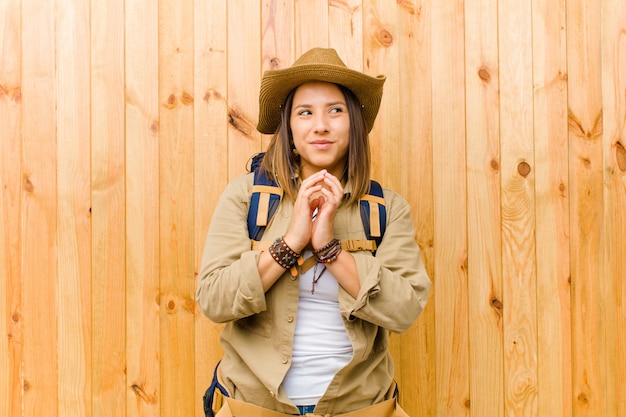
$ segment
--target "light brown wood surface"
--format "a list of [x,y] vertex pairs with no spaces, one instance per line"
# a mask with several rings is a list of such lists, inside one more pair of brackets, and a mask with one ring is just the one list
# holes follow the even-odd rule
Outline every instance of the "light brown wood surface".
[[470,406],[490,416],[504,416],[504,389],[503,310],[504,306],[502,265],[501,206],[501,166],[499,72],[497,3],[487,1],[465,2],[465,56],[467,171],[468,264],[468,296],[471,301],[468,306],[469,340]]
[[[466,144],[464,49],[464,10],[460,1],[452,1],[432,9],[431,23],[432,51],[432,101],[434,245],[434,277],[436,290],[431,297],[431,308],[435,308],[436,411],[438,415],[462,416],[466,414],[471,407],[469,387],[469,365],[468,310],[470,301],[468,295],[467,255],[468,231],[467,223]],[[446,262],[437,262],[436,259],[446,259]],[[445,245],[437,243],[446,241]]]
[[123,304],[126,314],[125,332],[126,336],[125,357],[127,375],[124,385],[123,413],[129,417],[157,417],[161,415],[160,410],[161,387],[160,344],[161,325],[160,320],[160,301],[159,178],[159,42],[158,0],[147,0],[125,4],[124,9],[125,16],[123,30],[125,34],[124,48],[125,98],[124,114],[125,160],[125,232],[126,252],[125,256],[126,296]]
[[425,0],[159,0],[69,1],[0,0],[0,416],[202,417],[202,397],[222,352],[218,339],[222,327],[207,321],[193,301],[206,233],[217,201],[228,181],[243,173],[251,155],[266,148],[271,136],[256,132],[259,87],[263,70],[285,68],[310,47],[334,47],[348,65],[372,75],[387,75],[381,109],[371,136],[374,178],[403,195],[412,207],[417,241],[434,284],[427,308],[410,330],[390,338],[402,406],[412,417],[503,416],[626,417],[626,233],[626,4],[620,0],[439,1]]

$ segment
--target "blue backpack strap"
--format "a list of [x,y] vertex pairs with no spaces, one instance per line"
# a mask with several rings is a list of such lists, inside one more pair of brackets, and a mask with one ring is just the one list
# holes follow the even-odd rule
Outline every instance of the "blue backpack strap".
[[258,154],[253,159],[251,168],[254,172],[254,180],[251,199],[248,213],[247,222],[250,240],[260,241],[267,225],[274,214],[279,204],[283,194],[283,190],[273,181],[267,175],[264,170],[260,169],[260,164],[263,154]]
[[205,417],[214,417],[213,406],[215,390],[219,390],[221,394],[225,397],[229,397],[228,393],[225,387],[221,385],[218,379],[218,368],[221,361],[219,361],[215,367],[212,381],[209,387],[205,392],[203,399],[203,406],[205,414]]
[[[268,177],[264,170],[260,168],[264,153],[262,152],[252,157],[250,171],[255,173],[250,204],[247,221],[250,240],[260,242],[264,232],[278,206],[283,195],[283,190],[272,180]],[[384,235],[387,221],[386,208],[382,186],[374,180],[370,180],[370,191],[360,199],[360,212],[366,238],[379,246]],[[375,254],[375,247],[371,252]]]
[[384,235],[387,221],[386,208],[382,186],[377,182],[371,179],[369,192],[360,199],[360,212],[365,234],[368,240],[374,240],[378,248]]

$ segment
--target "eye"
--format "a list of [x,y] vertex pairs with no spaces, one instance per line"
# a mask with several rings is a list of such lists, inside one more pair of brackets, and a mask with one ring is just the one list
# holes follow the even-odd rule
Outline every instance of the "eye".
[[297,114],[303,116],[307,116],[312,114],[310,110],[302,110],[297,113]]

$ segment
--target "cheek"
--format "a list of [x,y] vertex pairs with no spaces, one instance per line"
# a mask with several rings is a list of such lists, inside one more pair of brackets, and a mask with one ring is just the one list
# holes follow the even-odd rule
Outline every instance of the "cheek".
[[345,127],[341,132],[341,138],[342,146],[346,148],[347,149],[349,145],[350,136],[350,132],[349,127]]
[[305,135],[306,131],[306,127],[303,123],[295,122],[292,120],[290,124],[290,127],[292,135],[295,141],[296,139],[301,140]]

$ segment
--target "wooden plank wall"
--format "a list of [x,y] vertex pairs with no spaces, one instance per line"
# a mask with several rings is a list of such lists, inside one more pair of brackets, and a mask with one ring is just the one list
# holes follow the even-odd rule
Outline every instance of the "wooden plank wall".
[[243,172],[250,154],[265,148],[270,138],[255,131],[260,76],[264,70],[285,67],[311,46],[335,47],[349,67],[388,76],[381,111],[372,135],[374,177],[404,195],[412,205],[418,240],[435,285],[427,309],[412,329],[391,339],[402,403],[411,416],[548,416],[603,417],[626,416],[626,138],[626,3],[621,0],[449,0],[110,0],[0,0],[0,416],[148,416],[155,417],[202,416],[201,398],[221,353],[217,338],[221,328],[205,319],[194,305],[194,290],[204,239],[216,200],[228,181]]

